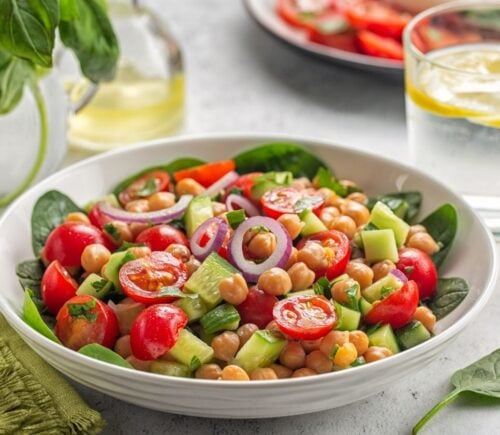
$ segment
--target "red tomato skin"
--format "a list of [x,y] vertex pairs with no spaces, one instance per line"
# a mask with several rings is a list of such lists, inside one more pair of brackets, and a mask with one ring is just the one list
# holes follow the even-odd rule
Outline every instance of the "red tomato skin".
[[230,191],[235,188],[241,190],[244,197],[253,201],[252,199],[251,192],[252,188],[255,184],[255,179],[264,174],[261,172],[253,172],[242,175],[233,183],[226,189],[226,194],[223,199],[225,200]]
[[[262,196],[261,201],[262,210],[265,215],[274,219],[278,219],[282,214],[297,214],[303,210],[297,211],[295,210],[294,205],[301,199],[307,197],[316,197],[320,198],[320,196],[307,189],[299,189],[292,187],[277,187],[267,192]],[[313,206],[309,208],[315,213],[324,206],[324,199],[322,198]]]
[[413,281],[408,281],[398,290],[394,292],[374,306],[367,314],[364,319],[366,323],[371,324],[383,323],[391,325],[394,329],[402,327],[409,322],[412,318],[418,305],[419,299],[418,285]]
[[203,186],[208,187],[228,173],[235,170],[235,163],[231,160],[225,160],[221,161],[218,161],[178,171],[174,173],[174,178],[177,183],[182,179],[187,178],[192,178]]
[[388,37],[381,36],[367,30],[363,30],[358,33],[357,38],[357,43],[361,52],[372,56],[396,60],[403,60],[404,56],[404,53],[402,44],[396,40]]
[[404,248],[399,251],[399,260],[396,267],[406,275],[408,279],[416,282],[419,289],[420,300],[432,297],[436,290],[438,278],[438,272],[431,258],[424,252],[418,249],[412,248]]
[[265,293],[261,290],[255,287],[251,287],[247,296],[244,302],[236,306],[241,318],[241,324],[252,323],[256,324],[260,329],[264,329],[267,325],[267,324],[273,320],[273,309],[278,300],[275,296],[269,295]]
[[104,215],[101,213],[96,205],[94,205],[90,210],[88,215],[89,221],[90,219],[91,224],[100,229],[101,229],[108,223],[112,222],[114,220],[108,216]]
[[189,241],[183,232],[172,226],[166,224],[162,224],[148,228],[138,234],[135,240],[136,243],[143,243],[153,251],[163,251],[168,248],[171,244],[180,244],[189,247]]
[[[118,322],[115,314],[111,308],[106,304],[90,295],[77,295],[67,301],[60,309],[56,317],[56,323],[55,332],[57,336],[65,346],[77,351],[82,347],[88,344],[97,343],[112,349],[118,336]],[[96,305],[90,312],[97,313],[96,321],[92,322],[82,318],[75,318],[70,315],[68,309],[68,304],[83,304],[91,301],[95,301]]]
[[153,170],[141,176],[134,181],[124,190],[117,196],[121,204],[124,205],[133,200],[139,199],[137,192],[146,184],[149,179],[154,178],[156,186],[156,191],[160,192],[168,190],[170,183],[170,175],[165,171],[159,169],[157,170]]
[[105,238],[102,232],[95,226],[79,222],[65,222],[56,227],[49,235],[45,244],[43,251],[43,255],[49,263],[57,259],[63,267],[81,267],[81,255],[86,246],[92,244],[101,244],[109,247],[109,243]]
[[75,296],[78,286],[76,282],[62,266],[58,260],[54,260],[46,269],[43,275],[41,283],[41,293],[43,301],[49,313],[56,315],[62,306],[70,299]]
[[169,350],[175,345],[180,330],[184,328],[188,322],[188,318],[184,312],[179,308],[169,304],[160,304],[150,306],[140,313],[134,322],[131,329],[130,336],[130,343],[132,352],[135,357],[141,360],[153,360],[159,357]]

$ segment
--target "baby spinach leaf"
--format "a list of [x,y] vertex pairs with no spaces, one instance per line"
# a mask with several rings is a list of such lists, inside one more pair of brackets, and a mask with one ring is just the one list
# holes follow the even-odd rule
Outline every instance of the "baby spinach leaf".
[[437,268],[439,268],[443,263],[450,250],[457,231],[458,223],[458,218],[456,208],[451,204],[447,203],[440,207],[419,223],[424,226],[425,226],[428,232],[438,244],[440,246],[440,250],[431,257]]
[[96,343],[91,343],[93,344],[88,344],[80,348],[78,352],[84,355],[107,363],[127,368],[133,369],[132,365],[118,354],[115,352],[101,345]]
[[22,317],[25,322],[35,330],[49,339],[55,342],[60,344],[60,341],[54,333],[44,321],[35,303],[32,298],[32,293],[29,288],[25,290],[25,299],[24,301]]
[[316,174],[320,167],[328,168],[327,165],[309,151],[295,144],[289,143],[272,143],[259,146],[243,152],[234,157],[237,172],[242,173],[256,172],[289,171],[296,177],[300,177],[304,176],[312,179]]
[[410,221],[419,213],[422,200],[422,194],[417,191],[405,191],[399,192],[390,193],[369,198],[367,207],[371,210],[378,201],[385,203],[393,212],[401,218],[407,221]]
[[43,305],[41,294],[41,282],[44,271],[43,263],[38,259],[33,259],[31,260],[27,260],[20,263],[16,266],[16,274],[18,277],[20,283],[24,290],[31,289],[31,298],[40,310]]
[[63,222],[68,213],[80,211],[80,208],[68,197],[59,191],[53,190],[45,193],[38,199],[34,206],[31,219],[32,235],[32,245],[35,255],[38,255],[41,249],[42,249],[49,234],[56,226]]
[[440,319],[444,317],[452,311],[464,300],[468,293],[469,287],[467,283],[464,279],[457,277],[450,278],[439,278],[435,295],[434,295],[429,304],[429,307],[437,318]]
[[317,172],[316,176],[317,182],[320,188],[328,188],[334,191],[338,195],[344,197],[347,195],[347,188],[339,182],[337,178],[331,174],[329,170],[323,167],[320,167]]

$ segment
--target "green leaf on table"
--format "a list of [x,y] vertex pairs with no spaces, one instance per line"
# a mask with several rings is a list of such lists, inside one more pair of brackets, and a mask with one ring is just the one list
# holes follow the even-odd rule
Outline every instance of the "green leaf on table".
[[36,306],[41,310],[43,306],[42,296],[41,295],[41,282],[45,268],[42,262],[38,259],[33,259],[31,260],[27,260],[20,263],[16,266],[16,274],[20,283],[24,290],[30,289],[31,293],[31,297]]
[[111,364],[127,368],[133,369],[132,365],[118,354],[110,349],[96,343],[91,343],[93,344],[88,344],[79,349],[79,353],[92,358]]
[[399,192],[390,193],[369,198],[367,207],[371,210],[376,203],[380,201],[387,205],[397,216],[409,222],[416,217],[420,210],[422,199],[422,194],[417,191],[405,191]]
[[428,305],[438,320],[444,317],[452,311],[464,300],[468,293],[469,287],[467,283],[464,279],[457,277],[450,278],[439,278],[435,295],[433,296]]
[[26,289],[22,315],[23,321],[35,330],[49,339],[55,342],[60,344],[59,340],[54,333],[45,322],[42,317],[33,299],[32,293],[30,289]]

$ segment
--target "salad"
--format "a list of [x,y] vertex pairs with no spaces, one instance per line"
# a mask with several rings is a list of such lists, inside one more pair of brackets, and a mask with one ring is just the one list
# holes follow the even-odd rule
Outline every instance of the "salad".
[[39,198],[32,213],[32,243],[36,258],[19,264],[16,271],[25,292],[23,320],[44,336],[74,351],[119,366],[171,376],[218,380],[267,380],[308,376],[353,368],[384,359],[431,339],[436,321],[451,312],[465,297],[469,288],[463,278],[441,278],[438,271],[452,245],[457,226],[457,212],[451,204],[444,204],[424,219],[417,221],[422,198],[420,192],[398,192],[369,197],[355,181],[337,178],[327,165],[307,150],[290,143],[265,144],[226,160],[207,163],[195,158],[184,158],[143,170],[120,182],[109,194],[95,199],[81,208],[60,191],[49,191]]

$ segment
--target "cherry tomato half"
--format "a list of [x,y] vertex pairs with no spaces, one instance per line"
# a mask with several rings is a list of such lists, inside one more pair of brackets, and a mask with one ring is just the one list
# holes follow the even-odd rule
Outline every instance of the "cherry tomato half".
[[177,298],[170,296],[162,296],[160,290],[164,287],[171,287],[182,288],[187,279],[187,267],[181,260],[166,252],[152,252],[150,255],[125,263],[121,268],[119,272],[119,281],[126,295],[135,301],[146,304],[171,302]]
[[255,179],[263,174],[262,172],[253,172],[241,176],[225,190],[228,195],[232,189],[238,189],[242,191],[242,195],[249,199],[252,199],[251,192],[252,188],[255,184]]
[[148,228],[139,233],[135,240],[136,243],[142,243],[149,247],[153,251],[163,251],[172,244],[180,244],[189,247],[189,242],[184,233],[171,225],[163,224],[164,225],[159,225]]
[[172,348],[175,344],[178,338],[179,331],[186,326],[188,322],[188,318],[184,311],[177,307],[169,304],[159,304],[148,307],[138,315],[133,324],[130,333],[130,343],[132,352],[135,357],[141,360],[153,360],[159,357]]
[[260,329],[264,329],[267,325],[267,324],[273,320],[273,309],[278,300],[276,297],[265,293],[261,290],[254,287],[249,289],[247,297],[244,302],[236,306],[236,308],[240,315],[241,319],[241,324],[250,323],[256,324]]
[[97,204],[90,209],[90,210],[88,214],[88,217],[91,223],[91,224],[100,229],[104,229],[102,228],[108,223],[112,222],[113,220],[112,218],[108,216],[103,214],[97,206]]
[[437,287],[438,273],[436,268],[431,258],[424,252],[418,249],[412,248],[404,248],[399,251],[399,261],[395,266],[407,276],[409,280],[413,280],[418,284],[420,299],[425,299],[433,296]]
[[76,282],[62,266],[58,260],[54,260],[46,269],[43,275],[41,283],[41,293],[43,301],[49,313],[56,315],[65,302],[75,296],[78,286]]
[[292,338],[300,340],[314,340],[325,336],[334,326],[337,320],[337,315],[333,306],[324,296],[307,296],[299,295],[286,298],[277,303],[273,310],[273,317],[281,331]]
[[112,309],[106,304],[90,295],[82,295],[80,296],[75,296],[67,301],[62,307],[57,314],[55,332],[57,336],[65,346],[74,350],[78,350],[85,345],[93,343],[97,343],[109,348],[113,347],[118,335],[118,324],[116,316]]
[[366,323],[371,324],[384,323],[389,324],[394,328],[399,328],[403,326],[411,320],[418,305],[419,299],[419,294],[418,285],[413,281],[408,281],[398,290],[392,293],[373,307],[367,314],[365,318]]
[[235,169],[235,163],[231,160],[226,160],[224,161],[219,161],[198,166],[178,171],[174,173],[174,180],[177,182],[185,178],[192,178],[206,188],[211,185],[228,173]]
[[397,60],[403,60],[404,55],[402,44],[398,41],[389,37],[381,36],[366,30],[364,31],[360,31],[357,36],[357,43],[360,50],[364,53],[373,56]]
[[336,230],[327,230],[301,239],[297,246],[297,249],[301,249],[309,242],[319,242],[326,249],[329,260],[329,266],[325,269],[320,271],[316,271],[316,277],[326,276],[330,280],[331,280],[344,273],[350,258],[351,250],[351,246],[349,240],[345,234]]
[[[122,205],[126,205],[130,201],[146,197],[156,192],[167,191],[170,184],[170,177],[167,171],[157,169],[159,170],[153,170],[139,177],[135,180],[124,190],[117,196]],[[149,186],[153,182],[155,186]]]
[[261,199],[261,203],[264,214],[272,218],[276,219],[284,214],[293,213],[297,214],[306,209],[310,209],[313,211],[317,211],[323,206],[324,202],[323,197],[319,195],[312,189],[300,189],[292,187],[277,187],[265,193],[264,194]]
[[300,28],[310,32],[316,31],[321,25],[321,23],[329,20],[331,16],[338,17],[338,12],[335,6],[338,1],[330,0],[315,1],[315,8],[311,8],[311,2],[308,2],[307,10],[301,6],[301,2],[294,0],[279,0],[276,4],[276,12],[282,19],[292,26]]

